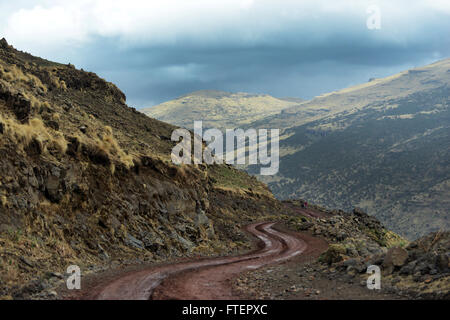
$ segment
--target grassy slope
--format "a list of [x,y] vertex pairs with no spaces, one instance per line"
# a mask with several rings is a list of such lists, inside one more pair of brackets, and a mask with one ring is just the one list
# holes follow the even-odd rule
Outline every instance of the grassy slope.
[[176,125],[188,128],[192,128],[195,121],[203,120],[205,128],[220,128],[218,129],[242,127],[263,118],[277,113],[284,109],[297,105],[298,101],[279,99],[266,95],[254,95],[243,93],[229,93],[217,91],[205,91],[195,92],[179,98],[154,107],[141,110],[146,114],[160,120],[169,122]]

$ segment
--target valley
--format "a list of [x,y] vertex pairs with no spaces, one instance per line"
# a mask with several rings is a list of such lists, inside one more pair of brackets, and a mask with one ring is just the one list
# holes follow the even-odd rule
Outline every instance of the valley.
[[[450,82],[450,60],[446,59],[432,64],[338,91],[319,96],[308,101],[296,102],[296,105],[284,108],[276,113],[259,118],[261,114],[255,107],[249,122],[242,124],[244,129],[253,128],[280,129],[280,172],[274,176],[260,176],[258,166],[246,166],[246,170],[267,184],[279,199],[300,198],[328,207],[349,210],[355,207],[360,207],[378,218],[393,230],[411,239],[415,239],[428,233],[449,229],[450,190],[448,186],[450,179],[450,144],[449,110]],[[227,104],[221,105],[221,99],[211,100],[211,96],[205,97],[205,93],[194,93],[196,101],[202,101],[194,105],[182,104],[185,112],[193,107],[200,112],[196,114],[198,120],[211,121],[210,105],[219,105],[226,110]],[[151,114],[158,118],[169,115],[165,120],[176,125],[185,125],[184,118],[171,111],[181,107],[179,100],[174,100],[153,108]],[[219,128],[226,128],[229,122],[225,113],[223,121],[216,115],[213,123]]]

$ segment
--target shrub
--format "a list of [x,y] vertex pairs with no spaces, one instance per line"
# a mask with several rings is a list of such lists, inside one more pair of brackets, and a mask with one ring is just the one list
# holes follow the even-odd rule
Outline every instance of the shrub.
[[107,126],[104,129],[106,133],[103,136],[101,140],[97,140],[98,147],[106,153],[114,157],[117,157],[120,162],[121,162],[128,168],[134,166],[133,157],[125,152],[119,145],[117,141],[113,135],[113,131],[111,127]]
[[4,79],[10,82],[15,81],[25,83],[32,87],[36,87],[40,88],[45,92],[49,91],[48,90],[46,86],[45,86],[39,78],[34,75],[30,73],[24,73],[21,68],[20,68],[15,65],[13,65],[13,66],[7,69],[0,67],[1,73],[0,71],[0,76]]

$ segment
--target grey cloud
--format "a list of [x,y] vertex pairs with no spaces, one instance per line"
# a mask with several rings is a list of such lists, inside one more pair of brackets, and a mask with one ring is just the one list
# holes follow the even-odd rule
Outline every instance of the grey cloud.
[[115,83],[124,90],[130,103],[138,108],[169,100],[192,91],[203,89],[215,89],[229,91],[245,91],[271,94],[275,96],[293,96],[309,98],[322,93],[366,81],[371,77],[382,77],[411,67],[423,65],[437,59],[450,56],[450,19],[444,14],[428,13],[419,21],[405,22],[398,25],[388,19],[384,22],[381,30],[374,31],[365,28],[365,15],[352,17],[331,15],[305,19],[297,24],[290,21],[284,26],[281,20],[279,29],[267,33],[266,37],[257,36],[257,40],[246,42],[232,30],[218,34],[216,38],[197,39],[194,34],[170,44],[127,43],[126,39],[118,37],[112,38],[97,37],[75,50],[60,49],[58,61],[75,63],[79,67],[93,71]]

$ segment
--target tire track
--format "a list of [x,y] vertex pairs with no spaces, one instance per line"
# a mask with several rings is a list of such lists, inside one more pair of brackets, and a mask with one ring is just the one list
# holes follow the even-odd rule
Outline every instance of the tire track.
[[233,298],[230,281],[233,277],[242,272],[260,268],[267,265],[283,262],[301,254],[308,247],[304,241],[294,236],[273,229],[275,222],[265,222],[248,225],[245,229],[259,240],[261,248],[253,252],[241,256],[225,257],[179,263],[147,269],[122,276],[105,285],[98,286],[92,290],[87,299],[108,300],[137,300],[160,299],[224,299]]

